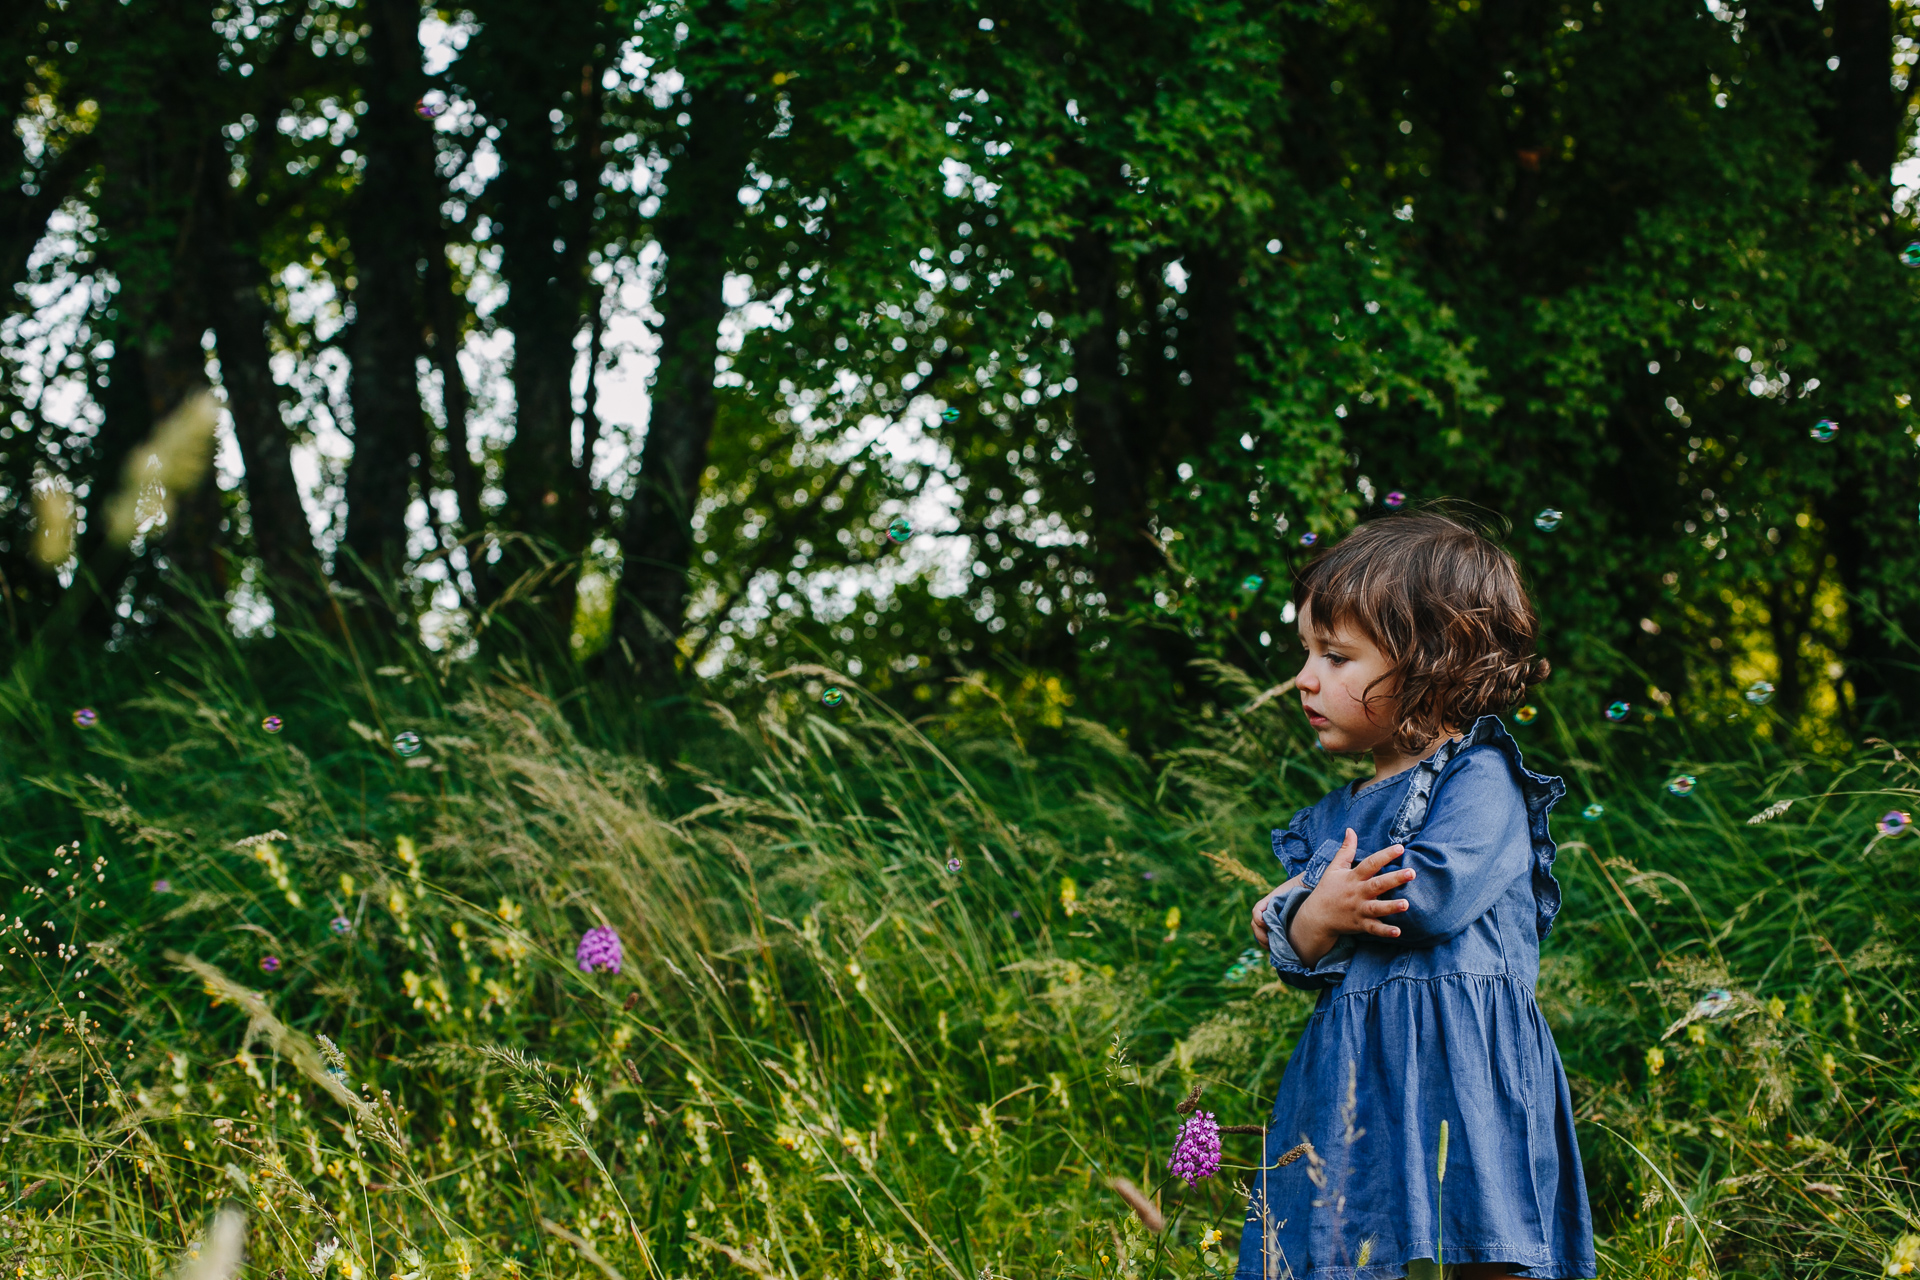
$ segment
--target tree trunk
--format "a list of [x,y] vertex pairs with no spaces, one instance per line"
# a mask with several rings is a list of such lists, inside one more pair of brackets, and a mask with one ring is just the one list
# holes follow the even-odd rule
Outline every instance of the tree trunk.
[[426,449],[425,423],[415,364],[424,347],[419,262],[423,254],[439,251],[424,230],[438,206],[430,126],[416,116],[414,105],[426,87],[417,38],[418,9],[400,0],[369,0],[368,74],[362,81],[369,108],[357,127],[365,164],[349,221],[355,283],[351,296],[354,317],[345,345],[351,363],[350,386],[354,446],[345,484],[347,519],[337,577],[378,599],[405,569],[414,466]]
[[1840,65],[1828,74],[1829,106],[1817,118],[1828,149],[1821,175],[1827,182],[1845,182],[1855,165],[1885,199],[1891,197],[1891,170],[1897,154],[1901,102],[1889,81],[1894,29],[1892,9],[1885,0],[1827,0],[1826,14],[1831,21],[1833,51]]
[[[480,503],[480,476],[472,461],[468,427],[471,398],[458,358],[464,332],[465,301],[454,291],[452,273],[443,247],[436,245],[429,255],[425,284],[430,306],[432,359],[441,376],[447,470],[457,502],[456,524],[462,534],[471,535],[484,527],[485,520]],[[473,544],[469,544],[470,571],[478,587],[483,562]]]
[[202,239],[199,267],[207,290],[207,315],[214,331],[223,384],[244,469],[253,544],[265,575],[265,588],[277,610],[303,607],[298,602],[312,600],[319,559],[291,464],[292,437],[281,415],[282,392],[272,377],[267,332],[273,316],[262,294],[266,282],[252,229],[243,226],[248,211],[221,174],[202,186],[208,224]]
[[1111,241],[1104,236],[1087,230],[1067,247],[1078,321],[1072,333],[1074,372],[1077,386],[1072,405],[1074,434],[1088,458],[1095,479],[1091,491],[1097,576],[1110,613],[1119,613],[1145,566],[1145,507],[1148,460],[1137,455],[1131,408],[1120,371],[1118,269]]
[[[500,319],[514,334],[515,430],[506,450],[500,523],[521,539],[504,544],[492,574],[494,591],[511,592],[520,603],[496,619],[518,632],[521,641],[549,654],[569,655],[580,558],[594,533],[587,493],[592,447],[576,462],[572,379],[578,359],[576,344],[596,289],[587,275],[601,165],[599,31],[591,22],[572,21],[510,57],[499,97],[501,171],[493,204],[509,291]],[[556,138],[547,113],[558,102],[574,121],[571,138]],[[532,40],[521,16],[506,32]]]
[[722,290],[738,207],[737,192],[755,137],[752,115],[742,93],[720,89],[695,98],[692,130],[668,174],[669,194],[655,229],[664,262],[656,305],[661,314],[659,361],[636,491],[627,504],[620,540],[623,564],[615,608],[613,650],[650,677],[670,678],[676,670],[676,644],[684,627],[693,544],[691,522],[698,500],[717,408],[714,380],[718,328],[727,311]]

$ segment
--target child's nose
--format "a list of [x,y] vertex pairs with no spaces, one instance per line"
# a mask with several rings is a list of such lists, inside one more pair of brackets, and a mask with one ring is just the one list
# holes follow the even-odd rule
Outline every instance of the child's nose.
[[1296,688],[1302,691],[1311,693],[1318,692],[1319,687],[1317,677],[1314,673],[1312,661],[1305,662],[1295,678]]

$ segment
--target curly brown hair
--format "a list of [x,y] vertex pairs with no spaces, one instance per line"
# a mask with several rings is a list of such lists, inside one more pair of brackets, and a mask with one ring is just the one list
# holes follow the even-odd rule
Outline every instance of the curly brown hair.
[[1444,734],[1461,731],[1482,715],[1506,712],[1551,672],[1548,662],[1536,655],[1537,617],[1513,558],[1476,530],[1450,516],[1426,510],[1367,522],[1314,557],[1299,574],[1299,602],[1316,630],[1328,633],[1349,626],[1363,633],[1388,659],[1390,670],[1367,688],[1387,682],[1397,724],[1393,741],[1403,750],[1420,752]]

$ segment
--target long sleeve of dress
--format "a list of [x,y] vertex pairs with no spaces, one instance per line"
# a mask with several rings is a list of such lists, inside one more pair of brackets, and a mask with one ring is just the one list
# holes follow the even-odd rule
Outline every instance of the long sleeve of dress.
[[1316,990],[1341,983],[1356,949],[1354,938],[1341,937],[1332,949],[1314,965],[1305,964],[1291,945],[1290,930],[1295,916],[1313,890],[1300,884],[1274,898],[1263,911],[1263,919],[1268,931],[1270,963],[1284,983],[1302,990]]
[[1393,866],[1415,870],[1417,876],[1394,895],[1408,900],[1409,909],[1388,919],[1401,930],[1399,938],[1374,940],[1399,947],[1427,946],[1453,938],[1486,913],[1516,881],[1530,873],[1534,854],[1528,840],[1528,811],[1504,752],[1478,747],[1459,756],[1434,792],[1433,804],[1420,831],[1406,843],[1403,857]]

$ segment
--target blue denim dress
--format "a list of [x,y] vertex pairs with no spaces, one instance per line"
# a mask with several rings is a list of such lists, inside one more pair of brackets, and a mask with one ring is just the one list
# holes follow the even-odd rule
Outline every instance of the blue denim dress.
[[[1247,1175],[1253,1192],[1240,1248],[1236,1280],[1375,1280],[1433,1273],[1432,1263],[1504,1262],[1515,1276],[1596,1277],[1594,1245],[1568,1085],[1553,1039],[1534,998],[1540,947],[1560,906],[1547,815],[1565,785],[1524,769],[1518,748],[1497,718],[1485,717],[1413,769],[1361,789],[1343,788],[1298,814],[1273,843],[1288,877],[1304,873],[1304,885],[1275,900],[1266,911],[1272,964],[1289,984],[1321,993],[1288,1065],[1267,1133],[1264,1167]],[[1357,859],[1398,842],[1418,877],[1396,894],[1410,901],[1397,938],[1348,937],[1312,968],[1301,963],[1288,940],[1288,927],[1351,827],[1359,836]],[[1442,1120],[1449,1128],[1444,1187],[1436,1176]]]

